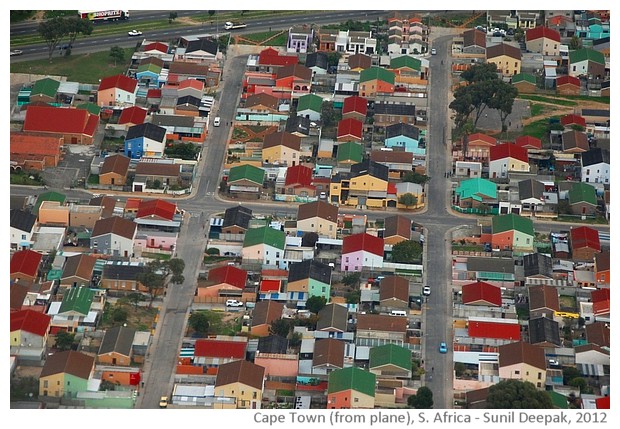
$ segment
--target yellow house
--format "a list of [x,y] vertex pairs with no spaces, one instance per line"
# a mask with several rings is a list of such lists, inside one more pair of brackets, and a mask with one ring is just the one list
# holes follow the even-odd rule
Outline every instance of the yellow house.
[[352,165],[350,173],[340,173],[333,177],[330,186],[330,201],[340,204],[356,206],[359,205],[370,207],[395,207],[397,201],[388,199],[388,180],[389,170],[387,166],[381,164],[367,159],[360,163]]
[[[251,409],[255,409],[260,408],[262,399],[265,368],[250,362],[244,360],[240,360],[220,365],[218,371],[215,384],[215,397],[234,398],[234,403],[222,405],[222,408]],[[216,403],[215,407],[220,408]]]
[[535,385],[538,389],[544,389],[546,380],[546,364],[544,348],[519,341],[521,342],[510,343],[499,347],[499,376],[501,380],[508,379],[517,379],[523,381],[528,381]]
[[262,154],[263,164],[277,164],[289,166],[293,166],[298,165],[301,151],[301,138],[291,133],[285,132],[276,132],[265,136],[263,144]]
[[307,232],[315,232],[321,237],[336,238],[337,229],[338,207],[323,201],[317,201],[311,203],[303,204],[298,207],[297,224],[298,231]]
[[496,64],[497,68],[504,76],[509,77],[521,73],[521,52],[519,48],[506,44],[503,43],[486,48],[486,55],[487,63],[492,63]]

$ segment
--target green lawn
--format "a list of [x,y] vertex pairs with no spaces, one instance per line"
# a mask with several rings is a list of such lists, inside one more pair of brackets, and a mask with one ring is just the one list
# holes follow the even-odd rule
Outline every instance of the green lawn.
[[[546,142],[550,141],[549,140],[548,132],[549,120],[551,118],[542,119],[528,124],[523,127],[523,134],[532,136],[540,139]],[[556,119],[560,117],[555,116]]]
[[533,116],[537,116],[549,110],[546,105],[535,103],[530,103],[531,111],[531,115]]
[[10,173],[10,184],[23,185],[40,186],[45,184],[38,173],[30,173],[21,171],[23,172],[17,173]]
[[118,74],[124,74],[129,66],[132,52],[132,49],[125,49],[125,53],[126,61],[115,65],[113,60],[109,57],[109,50],[80,55],[60,56],[54,57],[51,64],[47,59],[12,63],[10,69],[10,73],[21,73],[36,74],[56,76],[66,76],[68,81],[94,84],[98,84],[100,79]]

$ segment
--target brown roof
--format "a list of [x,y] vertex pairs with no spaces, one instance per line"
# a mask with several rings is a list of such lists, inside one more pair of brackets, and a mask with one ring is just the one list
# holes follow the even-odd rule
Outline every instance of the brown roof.
[[363,54],[357,54],[349,56],[348,61],[349,66],[351,69],[355,69],[359,68],[364,69],[370,68],[372,64],[372,60],[370,56]]
[[586,336],[588,343],[595,344],[601,347],[610,347],[610,329],[608,325],[602,322],[594,322],[586,325]]
[[403,277],[397,276],[387,276],[381,280],[380,287],[380,301],[393,298],[409,303],[409,281]]
[[574,149],[578,149],[582,151],[589,151],[589,144],[587,138],[586,133],[574,130],[563,132],[562,137],[562,143],[564,151]]
[[270,324],[275,320],[282,318],[282,312],[284,308],[284,304],[269,300],[265,301],[261,301],[257,303],[253,311],[252,326],[257,326],[266,324]]
[[228,385],[234,383],[240,383],[262,391],[265,368],[250,362],[243,360],[233,361],[219,366],[215,384],[216,387]]
[[480,30],[475,29],[471,29],[464,32],[463,35],[464,47],[475,46],[479,46],[486,49],[486,36],[484,32]]
[[276,75],[276,79],[280,79],[285,78],[290,76],[294,76],[298,78],[303,80],[310,81],[312,77],[312,70],[309,68],[299,64],[290,65],[281,67],[277,69]]
[[111,233],[129,239],[133,239],[135,235],[137,224],[127,219],[117,216],[111,216],[111,217],[98,220],[95,224],[92,232],[91,237],[97,237],[102,235]]
[[407,326],[407,317],[370,314],[359,314],[357,317],[357,327],[358,331],[363,330],[398,332],[405,333]]
[[152,64],[163,68],[164,67],[164,63],[163,59],[154,56],[151,56],[143,58],[139,61],[138,65]]
[[66,258],[65,265],[63,270],[62,279],[74,276],[87,280],[91,279],[93,271],[97,258],[91,255],[84,254],[80,254]]
[[116,199],[112,197],[103,195],[98,197],[93,198],[89,201],[89,205],[94,206],[98,206],[102,207],[102,212],[100,217],[105,218],[112,216],[114,212],[114,209],[116,205]]
[[314,345],[313,362],[313,366],[327,366],[340,368],[344,368],[344,359],[345,345],[342,341],[330,338],[325,339],[317,339]]
[[199,75],[206,76],[209,71],[209,65],[202,65],[194,63],[186,62],[181,62],[175,61],[170,64],[169,69],[169,74],[188,75]]
[[126,176],[129,166],[131,159],[121,154],[115,154],[106,157],[100,170],[100,175],[111,173],[115,173],[122,176]]
[[10,306],[11,310],[19,310],[23,307],[24,300],[29,290],[29,287],[23,284],[13,283],[10,287]]
[[381,163],[397,163],[412,164],[413,160],[413,153],[404,151],[387,151],[378,150],[370,152],[370,160]]
[[344,306],[339,304],[329,303],[318,312],[318,319],[316,329],[319,330],[324,330],[328,331],[337,330],[344,332],[347,330],[348,309]]
[[545,353],[543,348],[520,341],[504,345],[498,347],[499,355],[499,366],[502,367],[510,366],[516,364],[525,363],[540,369],[545,370],[546,368]]
[[520,49],[510,45],[502,43],[486,48],[486,58],[490,59],[502,56],[508,56],[517,60],[521,60],[521,53]]
[[605,251],[600,253],[596,253],[594,256],[595,261],[596,269],[598,272],[611,270],[610,269],[610,253],[609,251]]
[[337,222],[338,214],[338,207],[323,201],[315,201],[317,202],[308,203],[298,206],[298,210],[297,219],[298,221],[312,218],[317,217],[333,222]]
[[559,297],[557,289],[555,287],[546,285],[537,285],[528,287],[529,299],[529,305],[530,311],[547,308],[551,310],[558,311],[560,310]]
[[170,164],[147,162],[138,162],[136,168],[135,175],[156,176],[176,177],[180,174],[181,168],[181,164]]
[[264,106],[277,112],[278,106],[278,98],[272,95],[265,93],[260,93],[249,96],[246,100],[245,105],[246,108],[250,108],[256,106]]
[[13,154],[38,155],[47,156],[58,156],[60,153],[60,149],[64,141],[64,137],[60,136],[51,136],[45,133],[31,132],[23,132],[11,131],[10,136],[10,153]]
[[280,132],[276,132],[266,135],[264,139],[263,145],[263,149],[274,147],[281,145],[297,151],[301,150],[300,149],[301,143],[301,138],[291,133],[284,131]]
[[405,217],[400,215],[396,215],[385,218],[384,223],[385,230],[384,233],[384,239],[389,237],[398,236],[402,237],[408,240],[412,239],[411,238],[411,231],[412,223],[411,219]]
[[602,348],[597,345],[593,344],[587,344],[582,346],[578,346],[574,348],[575,353],[581,353],[593,350],[603,354],[610,355],[610,351]]
[[40,377],[45,377],[58,374],[65,373],[73,375],[82,379],[88,379],[93,368],[94,364],[94,357],[85,354],[80,352],[72,351],[61,351],[53,354],[47,357],[45,364],[41,373]]

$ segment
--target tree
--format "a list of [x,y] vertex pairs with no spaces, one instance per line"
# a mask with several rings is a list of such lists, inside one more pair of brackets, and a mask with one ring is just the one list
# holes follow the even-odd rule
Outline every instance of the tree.
[[581,48],[581,39],[577,36],[575,35],[574,37],[573,35],[569,43],[569,49],[572,50],[576,50]]
[[309,231],[311,232],[306,232],[302,237],[301,245],[304,247],[315,247],[316,244],[319,238],[318,234],[315,232]]
[[398,202],[403,205],[404,205],[408,208],[413,205],[416,205],[418,201],[417,197],[414,194],[410,193],[405,193],[398,198]]
[[407,400],[408,405],[413,408],[418,409],[432,409],[434,404],[433,399],[433,394],[431,390],[425,386],[421,386],[417,391],[415,395],[410,395]]
[[329,102],[325,101],[327,102],[323,102],[321,110],[321,119],[323,127],[328,127],[333,125],[340,119],[340,115],[334,110],[333,102]]
[[530,382],[513,379],[503,380],[494,385],[490,386],[487,401],[487,409],[551,409],[553,406],[550,396],[544,391],[540,391]]
[[69,48],[71,48],[76,39],[78,35],[91,35],[93,31],[94,27],[92,22],[88,19],[84,18],[83,19],[77,16],[66,17],[67,34],[69,37]]
[[287,337],[292,327],[292,323],[289,320],[280,318],[275,320],[270,324],[269,331],[270,335],[276,335],[284,338],[288,338]]
[[342,283],[346,286],[351,287],[355,287],[359,286],[359,284],[361,277],[361,273],[357,272],[356,272],[344,275],[342,279]]
[[150,309],[154,300],[161,292],[164,286],[165,277],[162,271],[161,263],[158,261],[151,261],[146,265],[145,270],[136,277],[148,290],[150,297],[149,307]]
[[189,326],[195,331],[203,335],[207,335],[210,325],[210,319],[207,313],[203,311],[195,311],[190,314],[188,321]]
[[182,284],[185,280],[184,276],[181,274],[173,274],[170,280],[171,283],[176,284]]
[[305,305],[307,310],[311,311],[313,313],[317,314],[321,309],[325,307],[326,303],[326,298],[322,296],[310,296],[312,297],[308,298]]
[[297,347],[301,345],[302,339],[302,334],[298,332],[293,332],[290,339],[289,340],[289,346],[293,347]]
[[339,65],[338,64],[342,55],[340,52],[331,52],[327,54],[327,65],[335,67]]
[[415,262],[420,261],[423,249],[421,244],[418,242],[410,240],[404,240],[394,245],[392,249],[392,261],[396,263],[411,263]]
[[121,306],[117,305],[116,305],[112,308],[111,313],[111,315],[112,319],[115,324],[121,324],[127,321],[129,314],[127,310]]
[[125,59],[125,53],[124,49],[118,46],[112,46],[110,49],[109,55],[114,61],[115,67],[117,64],[117,62],[123,62]]
[[502,132],[505,132],[507,128],[505,124],[507,118],[512,112],[514,101],[518,94],[517,88],[511,84],[501,81],[499,81],[497,85],[495,93],[488,102],[488,107],[499,110],[502,128]]
[[155,179],[154,181],[153,179],[152,185],[154,189],[160,189],[162,185],[160,180],[159,179]]
[[170,12],[169,17],[169,23],[173,23],[171,22],[174,21],[178,16],[177,12]]
[[566,385],[570,385],[570,384],[573,379],[581,377],[581,374],[579,370],[575,367],[568,366],[564,366],[562,369],[563,377],[563,383]]
[[345,294],[345,299],[348,305],[349,304],[358,304],[360,301],[361,293],[359,290],[355,290]]
[[210,18],[211,17],[217,12],[214,10],[208,10],[208,14]]
[[126,298],[127,298],[128,302],[134,305],[134,310],[137,310],[140,302],[144,299],[143,298],[142,294],[135,292],[131,292],[133,293],[128,294]]
[[206,251],[207,255],[220,255],[220,251],[219,248],[208,248]]
[[179,275],[183,273],[185,267],[185,263],[184,260],[177,258],[173,258],[169,260],[168,260],[166,264],[168,269],[174,275]]
[[55,347],[62,351],[71,349],[75,339],[75,333],[69,333],[65,331],[59,331],[56,335]]
[[429,181],[430,177],[426,175],[413,171],[404,174],[403,179],[402,177],[403,182],[409,182],[418,184],[423,185]]
[[66,19],[60,17],[56,17],[49,20],[43,21],[40,23],[37,30],[39,34],[44,40],[48,49],[48,58],[51,63],[52,61],[52,57],[55,50],[62,39],[68,32]]

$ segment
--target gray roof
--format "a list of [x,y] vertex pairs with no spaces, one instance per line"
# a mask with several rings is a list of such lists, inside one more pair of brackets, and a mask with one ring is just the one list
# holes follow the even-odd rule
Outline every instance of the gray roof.
[[249,227],[249,223],[252,217],[252,210],[242,206],[237,206],[229,208],[225,211],[222,227],[237,226],[243,228],[247,230]]
[[141,265],[108,264],[105,264],[103,268],[102,278],[107,279],[132,280],[136,280],[139,274],[145,271],[145,267]]
[[524,256],[523,260],[524,270],[524,274],[526,277],[535,276],[544,276],[552,279],[553,273],[552,258],[546,255],[538,253],[532,253]]
[[261,353],[266,353],[285,354],[287,350],[288,344],[288,340],[280,336],[275,335],[271,335],[266,337],[260,337],[258,340],[258,351]]
[[388,181],[389,169],[388,167],[382,164],[367,159],[359,163],[351,165],[351,172],[354,178],[367,173],[372,176],[383,180]]
[[285,127],[285,131],[291,133],[299,133],[308,136],[310,129],[310,119],[306,117],[300,116],[292,116],[287,119]]
[[214,55],[216,55],[218,50],[218,43],[211,39],[203,38],[197,40],[193,40],[188,43],[186,49],[186,53],[189,53],[197,51],[204,51]]
[[190,116],[178,115],[173,115],[153,114],[151,120],[152,124],[164,127],[166,126],[187,127],[194,127],[194,118]]
[[331,284],[331,267],[321,262],[310,259],[297,263],[289,264],[288,282],[290,283],[308,278],[313,279],[325,284]]
[[131,356],[131,348],[136,331],[134,329],[121,326],[116,326],[106,331],[98,353],[99,355],[114,352],[127,356]]
[[14,209],[10,209],[10,227],[18,229],[25,232],[31,232],[37,218],[37,216],[27,211]]
[[347,308],[339,304],[328,304],[319,311],[316,330],[328,330],[333,329],[345,332],[347,331],[347,324],[348,312]]
[[607,150],[599,148],[595,148],[582,153],[581,156],[582,166],[588,166],[597,164],[602,163],[610,164],[610,152]]
[[409,137],[415,140],[419,140],[420,129],[410,124],[404,123],[396,123],[398,124],[393,124],[386,127],[386,139],[399,136],[404,136]]
[[163,142],[165,138],[166,133],[166,129],[158,126],[151,123],[145,123],[136,125],[129,128],[127,133],[126,140],[142,137],[148,138],[155,141]]
[[189,105],[197,107],[201,106],[200,105],[201,100],[199,98],[189,95],[178,97],[176,105],[178,106],[185,105]]
[[381,102],[376,102],[374,106],[374,114],[387,114],[403,116],[415,116],[416,109],[414,104],[397,104]]
[[316,53],[311,53],[307,55],[306,60],[306,67],[318,67],[327,70],[328,66],[328,62],[327,55],[323,52],[314,52]]
[[467,271],[484,272],[493,272],[504,273],[509,274],[510,273],[514,274],[514,261],[510,259],[472,257],[467,258]]
[[561,342],[559,332],[559,323],[553,320],[545,317],[540,317],[535,319],[530,319],[528,325],[529,340],[530,344],[538,344],[548,342],[560,346]]
[[533,179],[529,179],[518,182],[519,196],[520,200],[535,198],[541,199],[545,190],[545,187],[543,183]]

